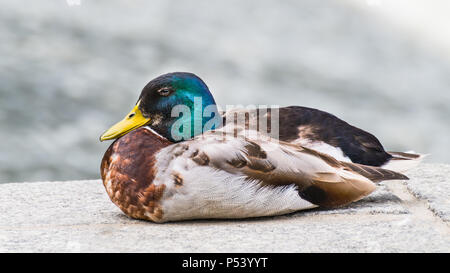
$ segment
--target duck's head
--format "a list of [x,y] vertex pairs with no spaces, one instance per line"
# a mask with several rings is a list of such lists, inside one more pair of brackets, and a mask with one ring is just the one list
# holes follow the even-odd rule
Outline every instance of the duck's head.
[[191,73],[179,72],[175,72],[162,75],[152,80],[144,87],[134,108],[127,114],[123,120],[114,125],[103,134],[100,138],[101,141],[113,139],[120,137],[135,129],[144,126],[149,126],[161,135],[174,142],[185,140],[210,129],[220,128],[222,120],[220,116],[214,99],[205,83],[197,76]]

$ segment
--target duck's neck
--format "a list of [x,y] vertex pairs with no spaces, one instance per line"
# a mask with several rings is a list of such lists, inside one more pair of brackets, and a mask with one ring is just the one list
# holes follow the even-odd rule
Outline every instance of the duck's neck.
[[220,128],[223,120],[215,104],[203,104],[199,101],[198,104],[188,105],[176,109],[170,113],[162,115],[155,115],[154,121],[151,126],[158,134],[173,142],[178,142],[188,140],[207,131]]

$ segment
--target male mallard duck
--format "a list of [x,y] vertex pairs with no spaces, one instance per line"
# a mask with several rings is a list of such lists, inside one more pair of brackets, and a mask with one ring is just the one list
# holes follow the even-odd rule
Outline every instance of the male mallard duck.
[[[345,205],[363,198],[375,189],[375,182],[393,179],[408,179],[402,174],[378,166],[400,166],[408,164],[391,164],[395,162],[415,163],[422,159],[420,155],[386,152],[378,140],[371,134],[352,126],[332,115],[315,109],[293,106],[279,109],[279,140],[251,128],[256,119],[249,118],[260,113],[256,110],[249,114],[245,124],[236,126],[236,121],[226,122],[230,116],[235,117],[235,113],[243,110],[230,111],[221,116],[206,84],[198,77],[190,73],[169,73],[150,81],[144,88],[135,107],[124,119],[105,132],[100,139],[105,140],[118,138],[106,151],[101,164],[101,174],[103,183],[110,198],[124,213],[132,217],[157,222],[202,218],[239,218],[278,215],[315,207],[335,207]],[[264,116],[271,118],[271,111]]]

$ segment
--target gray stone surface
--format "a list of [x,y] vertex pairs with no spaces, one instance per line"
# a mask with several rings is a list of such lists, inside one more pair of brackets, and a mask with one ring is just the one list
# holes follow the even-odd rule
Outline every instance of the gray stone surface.
[[382,183],[376,191],[368,197],[347,207],[334,210],[315,209],[283,216],[241,220],[205,220],[158,224],[130,219],[111,203],[99,180],[0,184],[0,252],[7,252],[450,252],[449,206],[448,197],[450,192],[449,183],[450,165],[424,165],[408,173],[412,180],[406,182],[394,181]]
[[419,199],[426,199],[431,210],[445,221],[450,222],[450,185],[449,181],[450,169],[450,165],[440,164],[433,164],[435,165],[428,164],[426,168],[418,168],[409,172],[411,179],[407,184],[408,189]]

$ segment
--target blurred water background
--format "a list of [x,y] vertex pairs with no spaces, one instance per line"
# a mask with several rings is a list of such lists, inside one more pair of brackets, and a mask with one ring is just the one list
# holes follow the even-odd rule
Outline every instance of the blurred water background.
[[286,0],[282,1],[200,0],[195,1],[145,0],[81,0],[78,6],[76,0],[50,0],[44,1],[0,0],[0,182],[99,178],[99,161],[110,143],[101,143],[97,140],[102,132],[125,115],[134,104],[143,86],[151,79],[161,74],[174,71],[192,71],[205,80],[219,104],[252,104],[303,105],[328,111],[376,135],[388,150],[411,151],[432,154],[429,161],[450,163],[449,151],[450,143],[450,70],[449,5],[446,1],[354,0]]

